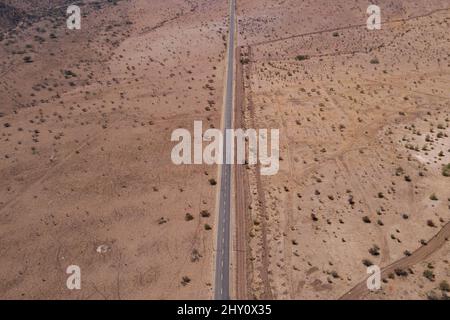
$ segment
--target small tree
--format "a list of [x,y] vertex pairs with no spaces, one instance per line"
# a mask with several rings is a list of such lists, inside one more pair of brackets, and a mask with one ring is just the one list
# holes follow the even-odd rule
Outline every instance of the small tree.
[[406,277],[408,274],[408,272],[400,268],[395,269],[394,271],[397,276]]
[[450,163],[446,165],[445,165],[442,170],[442,175],[446,177],[450,177]]
[[430,270],[428,269],[424,271],[423,274],[424,277],[431,281],[434,281],[435,280],[435,276],[433,272]]

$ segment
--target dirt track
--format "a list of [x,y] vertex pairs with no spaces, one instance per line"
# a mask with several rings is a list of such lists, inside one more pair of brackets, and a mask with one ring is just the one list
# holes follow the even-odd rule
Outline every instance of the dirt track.
[[[420,247],[409,256],[407,256],[383,268],[382,267],[381,277],[384,278],[390,274],[395,272],[395,270],[400,269],[404,270],[418,263],[423,261],[438,250],[450,240],[450,221],[425,245]],[[355,300],[362,299],[370,292],[367,287],[366,278],[340,298],[342,300]]]

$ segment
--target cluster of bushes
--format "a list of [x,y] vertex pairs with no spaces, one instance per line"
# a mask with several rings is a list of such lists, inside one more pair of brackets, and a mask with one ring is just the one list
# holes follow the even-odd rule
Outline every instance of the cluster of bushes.
[[446,165],[445,165],[442,170],[442,172],[443,176],[448,177],[450,177],[450,163]]

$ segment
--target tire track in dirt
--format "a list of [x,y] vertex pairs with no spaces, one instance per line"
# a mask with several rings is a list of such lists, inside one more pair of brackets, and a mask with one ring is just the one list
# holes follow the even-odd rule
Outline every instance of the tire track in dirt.
[[[450,221],[425,245],[420,247],[409,256],[404,257],[383,268],[381,272],[381,277],[387,277],[391,273],[395,272],[396,269],[406,269],[416,264],[421,262],[444,246],[450,240]],[[367,277],[359,283],[340,298],[340,300],[355,300],[362,299],[370,293],[366,283]]]

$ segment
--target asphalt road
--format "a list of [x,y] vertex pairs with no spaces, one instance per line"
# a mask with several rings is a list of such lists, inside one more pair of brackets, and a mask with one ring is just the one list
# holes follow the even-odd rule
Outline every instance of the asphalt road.
[[[394,273],[396,269],[405,270],[423,261],[443,246],[444,246],[450,237],[450,221],[431,239],[427,243],[427,244],[420,247],[409,256],[406,256],[385,267],[381,271],[381,278],[385,278],[389,276],[389,274]],[[363,299],[369,292],[367,285],[367,277],[339,299],[344,300],[356,300]]]
[[224,163],[221,169],[221,178],[219,206],[219,215],[218,219],[215,278],[215,300],[229,300],[229,272],[230,250],[230,235],[231,181],[231,161],[226,161],[230,154],[230,141],[226,138],[225,130],[232,128],[233,103],[234,97],[233,91],[234,83],[235,45],[235,0],[230,0],[228,58],[225,99],[224,122]]

